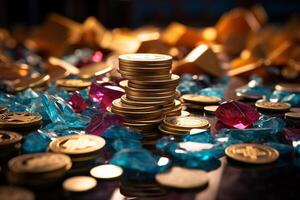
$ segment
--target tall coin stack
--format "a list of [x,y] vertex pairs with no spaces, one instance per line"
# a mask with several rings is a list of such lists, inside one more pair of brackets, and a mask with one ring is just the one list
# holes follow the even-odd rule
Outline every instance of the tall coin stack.
[[154,145],[156,140],[159,136],[157,127],[161,122],[166,114],[176,115],[180,115],[181,111],[181,104],[175,101],[176,92],[176,88],[179,82],[179,76],[170,73],[172,62],[172,57],[167,55],[157,54],[127,54],[119,56],[119,71],[123,77],[128,80],[124,83],[125,94],[121,98],[113,101],[111,109],[112,112],[119,115],[123,118],[125,126],[138,130],[144,135],[143,144],[146,146],[150,146]]

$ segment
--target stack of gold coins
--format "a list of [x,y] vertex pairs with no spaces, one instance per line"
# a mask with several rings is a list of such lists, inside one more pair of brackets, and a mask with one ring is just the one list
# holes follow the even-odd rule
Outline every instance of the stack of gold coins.
[[216,97],[212,97],[203,95],[193,94],[186,94],[182,96],[181,95],[181,100],[183,101],[185,106],[190,109],[201,110],[203,110],[204,106],[214,105],[218,105],[221,101],[221,99]]
[[61,153],[70,156],[73,164],[72,168],[69,173],[74,173],[85,172],[89,171],[97,162],[97,159],[101,157],[102,148],[105,146],[105,140],[101,137],[98,136],[85,134],[86,135],[76,135],[64,136],[52,141],[49,145],[50,151],[57,153]]
[[127,54],[119,56],[119,71],[123,77],[128,80],[122,82],[122,87],[124,87],[126,94],[112,103],[111,111],[116,114],[121,115],[124,121],[124,125],[137,130],[143,133],[144,137],[143,143],[146,145],[154,144],[156,139],[158,138],[157,127],[166,115],[172,116],[181,115],[181,103],[174,98],[179,95],[176,89],[179,82],[179,76],[170,73],[172,65],[172,57],[167,55],[157,54]]
[[176,137],[180,137],[185,134],[190,132],[193,129],[206,129],[210,128],[210,123],[205,119],[200,117],[186,116],[187,117],[180,116],[177,116],[173,117],[166,117],[163,121],[161,125],[159,126],[159,130],[164,134],[168,135],[172,135]]
[[38,188],[43,188],[51,186],[57,184],[65,175],[67,171],[71,168],[72,164],[70,157],[62,154],[50,153],[36,153],[34,154],[27,154],[12,158],[8,163],[8,167],[9,171],[7,175],[8,181],[13,184],[31,187]]

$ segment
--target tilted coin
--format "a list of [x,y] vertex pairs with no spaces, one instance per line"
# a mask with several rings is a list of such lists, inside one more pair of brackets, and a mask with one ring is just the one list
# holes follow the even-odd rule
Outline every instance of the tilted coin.
[[22,128],[27,129],[27,128],[32,129],[37,129],[41,126],[42,122],[42,117],[38,114],[26,112],[6,112],[8,113],[0,114],[0,129],[6,129],[13,130]]
[[[172,74],[171,78],[167,80],[142,80],[144,81],[136,80],[130,80],[129,84],[130,83],[132,83],[140,85],[163,85],[174,84],[178,84],[180,79],[180,77],[178,75]],[[130,87],[130,84],[129,85]]]
[[49,144],[49,149],[53,152],[59,153],[63,153],[71,156],[74,155],[83,154],[87,154],[97,152],[101,150],[105,145],[105,140],[101,137],[93,135],[86,134],[84,135],[76,135],[64,136],[56,139]]
[[293,107],[289,110],[292,112],[300,113],[300,108],[298,107]]
[[289,112],[285,113],[285,118],[295,119],[300,120],[300,112],[296,113],[298,112]]
[[269,111],[286,111],[290,109],[291,107],[291,105],[287,103],[277,102],[261,101],[257,101],[255,104],[256,108]]
[[64,190],[72,192],[83,192],[88,191],[96,187],[97,183],[97,181],[95,178],[87,176],[74,176],[76,177],[71,177],[67,179],[63,182],[63,186]]
[[6,147],[12,145],[13,145],[21,141],[22,139],[22,135],[19,134],[15,132],[9,131],[0,130],[0,150],[2,147]]
[[155,178],[158,183],[164,186],[169,187],[181,189],[187,189],[198,188],[207,185],[209,180],[208,174],[205,171],[196,169],[192,169],[177,167],[172,167],[169,171],[162,173],[156,175]]
[[11,159],[8,163],[8,167],[11,172],[18,173],[28,173],[33,174],[49,172],[59,170],[65,170],[65,171],[71,168],[72,162],[71,164],[71,159],[67,156],[62,154],[50,153],[35,153],[33,154],[27,154],[21,155]]
[[35,197],[34,193],[27,189],[15,186],[0,186],[0,200],[34,200],[35,198]]
[[278,151],[274,149],[271,147],[262,145],[254,144],[237,144],[229,146],[225,150],[225,154],[229,157],[235,160],[242,162],[254,164],[267,164],[275,161],[278,159],[279,155]]
[[103,75],[113,70],[113,68],[107,64],[102,62],[100,63],[94,63],[86,65],[80,68],[80,70],[78,74],[79,77],[83,79],[88,79],[97,76]]
[[95,167],[90,170],[90,173],[93,177],[101,179],[113,179],[119,177],[123,174],[123,169],[121,167],[111,164],[104,164]]
[[220,98],[207,96],[203,95],[193,94],[186,94],[182,96],[182,99],[186,102],[192,103],[205,104],[207,105],[212,104],[218,104],[221,100]]
[[36,74],[38,75],[33,75],[30,77],[24,77],[20,79],[15,80],[11,82],[7,82],[7,84],[13,91],[18,92],[22,91],[28,88],[32,88],[39,87],[39,86],[47,84],[50,79],[50,76],[48,75],[44,75]]
[[0,106],[0,114],[1,114],[7,111],[7,107],[4,106]]
[[205,128],[209,126],[210,125],[208,121],[207,120],[203,118],[190,116],[186,117],[183,117],[179,116],[177,117],[169,117],[165,118],[163,122],[168,126],[176,128],[180,127],[185,128]]
[[91,84],[91,82],[87,80],[77,79],[60,79],[56,81],[56,83],[58,86],[70,88],[85,88],[90,86]]
[[300,92],[300,84],[286,83],[281,83],[283,84],[279,84],[275,86],[275,89],[279,91],[295,92]]

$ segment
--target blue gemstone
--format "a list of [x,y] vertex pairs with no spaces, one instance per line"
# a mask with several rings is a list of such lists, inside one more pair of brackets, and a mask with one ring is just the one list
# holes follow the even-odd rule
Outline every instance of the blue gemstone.
[[197,83],[196,83],[193,81],[184,81],[178,84],[180,85],[177,86],[177,90],[178,90],[183,94],[191,94],[195,93],[200,89],[202,89],[198,87]]
[[215,134],[213,139],[213,143],[218,145],[222,145],[223,148],[225,148],[234,144],[236,144],[245,143],[241,140],[240,140],[230,137],[230,135],[219,134]]
[[138,140],[130,139],[126,138],[128,139],[117,139],[112,143],[112,147],[113,147],[115,151],[120,151],[124,149],[138,149],[142,148],[142,145],[140,141]]
[[242,141],[246,143],[253,142],[261,142],[268,139],[269,137],[273,135],[272,133],[272,129],[268,128],[251,128],[249,129],[223,129],[219,131],[219,134],[223,135],[227,135],[229,136],[229,140],[233,139]]
[[166,136],[164,137],[160,138],[162,139],[157,140],[156,144],[156,148],[161,151],[164,152],[169,150],[167,149],[171,146],[170,145],[176,142],[176,139],[172,136]]
[[279,153],[281,157],[291,157],[293,153],[293,149],[294,150],[292,146],[285,144],[278,143],[272,142],[268,142],[263,144],[271,147],[277,150]]
[[297,145],[295,148],[295,152],[296,156],[298,156],[299,158],[300,154],[300,145]]
[[258,86],[254,87],[250,87],[238,89],[235,91],[243,94],[253,95],[257,95],[264,96],[268,99],[271,94],[271,90],[268,88],[261,86]]
[[253,125],[253,127],[258,128],[267,128],[271,129],[271,133],[274,134],[282,131],[285,126],[285,121],[281,118],[265,116],[263,114]]
[[182,139],[183,139],[184,142],[189,142],[187,141],[193,142],[208,143],[212,143],[212,137],[210,131],[205,129],[194,129],[190,131],[190,133],[184,135]]
[[287,96],[285,96],[282,100],[282,102],[288,103],[292,105],[290,106],[299,107],[300,105],[300,94],[298,93],[293,93],[295,94],[291,94]]
[[54,96],[59,97],[67,101],[70,97],[70,95],[67,91],[62,88],[57,87],[55,84],[51,84],[46,91],[45,94]]
[[30,105],[32,101],[33,100],[38,99],[36,98],[40,98],[39,97],[38,93],[37,93],[31,89],[30,88],[22,92],[17,94],[16,96],[18,100],[20,103]]
[[125,149],[118,152],[114,155],[110,161],[111,164],[114,164],[122,167],[126,169],[130,169],[140,171],[138,172],[156,173],[159,171],[159,167],[155,158],[152,154],[152,153],[144,149]]
[[129,129],[123,126],[118,125],[114,125],[112,126],[111,126],[105,130],[102,136],[106,139],[112,140],[121,139],[127,139],[140,140],[142,139],[142,135],[139,133]]
[[186,160],[182,162],[178,162],[178,164],[184,167],[189,168],[194,168],[201,169],[207,171],[215,170],[221,166],[221,164],[220,160],[206,156],[202,157],[199,157],[191,159]]
[[26,153],[31,153],[44,152],[47,150],[48,146],[51,141],[50,137],[48,137],[48,135],[41,131],[37,131],[29,134],[24,137],[24,141],[22,146],[22,150]]
[[275,90],[275,92],[274,90],[272,94],[269,99],[269,100],[273,102],[281,102],[283,98],[289,95],[291,93],[284,91],[279,91]]

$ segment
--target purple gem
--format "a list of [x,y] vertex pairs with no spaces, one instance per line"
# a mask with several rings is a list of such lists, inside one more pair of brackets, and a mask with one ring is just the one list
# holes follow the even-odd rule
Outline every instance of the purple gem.
[[292,128],[284,128],[283,131],[284,136],[287,141],[291,143],[294,141],[299,140],[300,138],[300,129]]
[[121,125],[122,123],[122,119],[120,116],[112,114],[107,112],[102,112],[104,113],[96,114],[92,117],[91,121],[87,127],[86,127],[85,131],[90,134],[98,135],[102,135],[102,134],[106,129],[112,125]]
[[218,119],[227,126],[232,127],[239,129],[244,129],[250,127],[253,123],[259,119],[259,113],[252,107],[246,104],[236,101],[231,101],[220,105],[216,111],[215,114]]
[[77,90],[70,98],[68,101],[68,104],[70,104],[74,110],[76,112],[80,112],[86,109],[87,107],[87,105],[84,99]]

